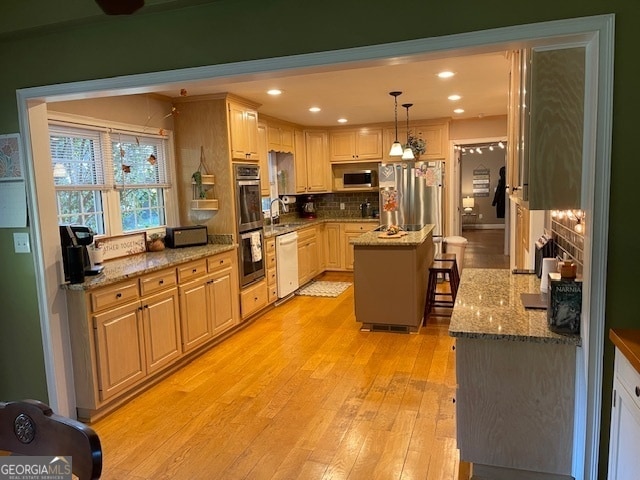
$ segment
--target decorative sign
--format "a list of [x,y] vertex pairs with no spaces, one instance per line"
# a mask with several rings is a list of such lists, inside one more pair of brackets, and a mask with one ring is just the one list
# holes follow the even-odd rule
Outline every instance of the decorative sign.
[[473,191],[474,197],[488,197],[490,188],[490,169],[482,167],[484,168],[478,168],[473,170]]
[[96,240],[96,246],[101,248],[103,251],[103,260],[108,260],[137,254],[146,252],[146,232],[132,234],[112,237],[108,237]]

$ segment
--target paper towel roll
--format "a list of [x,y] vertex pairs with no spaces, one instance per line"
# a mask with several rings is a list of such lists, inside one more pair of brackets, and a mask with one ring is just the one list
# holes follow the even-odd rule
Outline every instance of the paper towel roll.
[[549,273],[557,271],[557,260],[554,258],[543,258],[542,262],[542,271],[540,289],[541,293],[548,293],[548,283]]

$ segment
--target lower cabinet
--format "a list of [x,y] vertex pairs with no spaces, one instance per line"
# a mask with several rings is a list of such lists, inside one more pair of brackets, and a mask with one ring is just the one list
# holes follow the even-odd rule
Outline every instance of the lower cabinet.
[[316,227],[306,228],[298,231],[298,277],[299,285],[301,286],[310,281],[321,272],[320,267],[321,263],[319,257],[318,237]]
[[264,279],[243,289],[240,294],[241,312],[242,318],[245,319],[249,317],[263,308],[268,305],[268,298],[267,283],[265,279]]
[[268,304],[272,304],[278,299],[277,284],[277,262],[276,255],[275,236],[274,238],[270,238],[265,241],[266,267],[266,274],[268,293]]
[[327,270],[343,270],[352,271],[354,268],[354,249],[350,242],[351,239],[357,237],[378,227],[376,223],[362,222],[345,222],[341,223],[328,223],[325,228],[325,243],[324,247],[325,255],[325,266]]
[[236,251],[229,251],[208,258],[183,264],[89,291],[67,290],[67,300],[78,417],[85,421],[90,421],[109,411],[157,374],[174,364],[189,352],[240,323]]
[[612,405],[610,435],[610,445],[608,475],[608,480],[637,480],[640,469],[640,457],[636,448],[640,443],[640,375],[616,346]]

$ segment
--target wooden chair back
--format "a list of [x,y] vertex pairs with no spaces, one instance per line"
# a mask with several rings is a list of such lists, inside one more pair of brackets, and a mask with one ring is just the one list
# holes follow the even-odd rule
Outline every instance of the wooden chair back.
[[53,413],[49,406],[41,402],[33,400],[0,402],[0,449],[18,455],[41,456],[72,456],[72,473],[81,480],[99,479],[102,471],[102,453],[101,444],[98,436],[93,429],[78,421],[62,416]]

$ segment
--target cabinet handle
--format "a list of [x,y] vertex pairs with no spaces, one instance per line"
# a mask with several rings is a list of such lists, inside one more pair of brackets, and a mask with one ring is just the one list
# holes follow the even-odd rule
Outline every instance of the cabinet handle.
[[257,295],[255,298],[254,296],[254,301],[257,301],[258,299]]
[[192,271],[193,274],[194,272],[194,275],[197,271],[197,270],[195,267]]
[[164,280],[161,279],[159,282],[160,285],[163,285],[164,284]]
[[456,350],[456,346],[454,344],[452,347],[453,352],[454,351]]
[[640,397],[640,387],[636,386],[635,389],[635,395],[638,397]]
[[221,266],[224,262],[224,260],[220,260],[219,263]]
[[122,297],[122,293],[118,292],[116,295],[117,300],[118,299]]
[[456,401],[456,398],[454,398],[456,397],[452,398],[452,403],[454,403],[455,405]]

